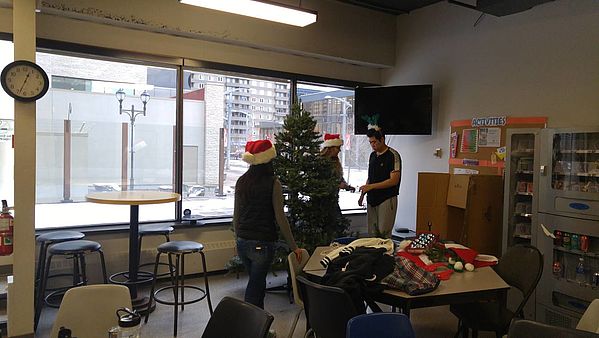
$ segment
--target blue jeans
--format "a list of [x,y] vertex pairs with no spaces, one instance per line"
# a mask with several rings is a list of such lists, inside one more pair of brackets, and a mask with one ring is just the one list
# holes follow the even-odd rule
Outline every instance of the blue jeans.
[[274,258],[275,250],[275,242],[262,241],[256,240],[250,240],[239,238],[237,240],[237,252],[249,276],[248,284],[246,288],[244,300],[261,308],[264,308],[264,301],[266,285],[266,277]]

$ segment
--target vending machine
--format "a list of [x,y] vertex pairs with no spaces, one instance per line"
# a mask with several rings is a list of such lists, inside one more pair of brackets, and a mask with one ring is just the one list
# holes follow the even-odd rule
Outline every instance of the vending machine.
[[599,127],[590,130],[570,129],[546,129],[541,131],[540,164],[538,168],[539,177],[537,245],[544,257],[543,274],[536,291],[536,317],[538,321],[564,327],[575,327],[579,319],[592,300],[599,297]]

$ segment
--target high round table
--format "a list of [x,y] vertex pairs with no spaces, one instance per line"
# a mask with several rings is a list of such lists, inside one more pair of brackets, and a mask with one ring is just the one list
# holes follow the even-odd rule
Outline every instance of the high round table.
[[148,306],[147,301],[147,297],[138,298],[137,291],[137,283],[139,264],[140,259],[138,250],[139,242],[139,205],[150,204],[157,204],[175,202],[180,200],[181,196],[177,193],[158,191],[121,191],[119,192],[111,192],[93,193],[86,195],[86,200],[90,202],[102,204],[125,205],[130,205],[130,220],[129,243],[129,267],[128,286],[130,291],[134,307],[138,310],[146,310]]

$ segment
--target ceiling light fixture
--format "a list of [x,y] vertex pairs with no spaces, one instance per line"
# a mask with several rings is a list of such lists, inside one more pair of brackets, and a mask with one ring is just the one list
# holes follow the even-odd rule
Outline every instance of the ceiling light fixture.
[[317,18],[317,12],[295,7],[285,5],[268,1],[244,0],[179,0],[181,3],[241,15],[292,25],[300,27],[304,27],[315,22]]

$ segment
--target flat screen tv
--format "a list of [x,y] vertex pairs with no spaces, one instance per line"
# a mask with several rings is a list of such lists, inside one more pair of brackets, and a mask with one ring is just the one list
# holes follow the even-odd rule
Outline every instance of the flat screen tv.
[[374,116],[378,114],[378,124],[386,135],[431,135],[432,131],[432,85],[409,85],[405,86],[363,87],[355,88],[355,134],[365,135],[367,131],[368,125]]

